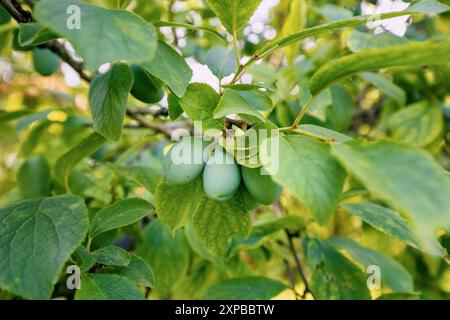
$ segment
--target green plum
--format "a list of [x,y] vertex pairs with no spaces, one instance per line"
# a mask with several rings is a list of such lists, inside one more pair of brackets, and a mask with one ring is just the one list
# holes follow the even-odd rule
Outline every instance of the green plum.
[[203,155],[204,151],[208,144],[208,142],[199,137],[184,137],[171,148],[164,158],[163,163],[163,175],[167,183],[171,185],[181,185],[189,183],[196,179],[201,173],[205,165],[205,159]]
[[249,192],[245,186],[246,185],[241,184],[241,186],[240,191],[243,198],[243,202],[246,209],[249,211],[253,210],[257,208],[261,205]]
[[275,202],[279,197],[282,191],[282,187],[275,183],[272,179],[270,175],[264,175],[261,171],[265,169],[257,168],[253,168],[241,167],[242,176],[243,180],[246,187],[249,192],[256,200],[265,205],[269,205]]
[[133,86],[131,90],[131,94],[137,99],[145,103],[156,103],[160,101],[164,97],[164,93],[163,84],[160,80],[150,74],[144,69],[138,65],[132,65],[131,68],[133,72],[134,76],[134,81]]
[[225,201],[231,198],[239,188],[241,181],[241,177],[239,168],[233,156],[220,147],[216,147],[212,156],[207,162],[203,174],[203,182],[204,190],[208,198],[219,201]]
[[35,71],[44,76],[49,76],[53,74],[59,67],[60,61],[58,56],[48,49],[43,49],[35,48],[33,51],[33,62]]

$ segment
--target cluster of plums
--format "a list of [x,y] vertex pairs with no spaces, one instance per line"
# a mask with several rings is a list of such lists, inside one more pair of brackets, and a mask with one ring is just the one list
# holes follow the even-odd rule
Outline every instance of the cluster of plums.
[[269,205],[275,202],[281,194],[282,188],[274,182],[269,175],[263,175],[261,168],[248,168],[237,164],[233,156],[220,146],[212,146],[209,142],[200,137],[185,137],[174,145],[166,155],[163,161],[163,173],[166,183],[170,185],[182,185],[187,184],[195,180],[203,173],[203,188],[205,193],[208,198],[218,201],[224,201],[228,200],[234,196],[236,192],[241,192],[244,199],[245,205],[249,210],[256,208],[261,204]]

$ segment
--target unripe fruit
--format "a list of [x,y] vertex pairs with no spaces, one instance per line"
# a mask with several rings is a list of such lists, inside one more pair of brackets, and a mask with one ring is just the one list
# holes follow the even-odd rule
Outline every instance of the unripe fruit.
[[60,63],[58,56],[56,55],[48,49],[41,49],[35,48],[33,51],[33,62],[35,71],[44,76],[49,76],[53,74],[59,67]]
[[164,96],[163,84],[161,81],[150,74],[148,72],[138,65],[132,65],[131,68],[133,72],[134,76],[134,81],[133,86],[131,90],[131,94],[137,99],[145,103],[156,103],[160,101]]
[[189,183],[195,180],[201,173],[205,165],[203,154],[204,149],[206,148],[207,144],[201,137],[185,137],[174,145],[166,155],[163,161],[163,175],[167,184],[174,185],[181,185]]
[[241,181],[241,177],[239,168],[235,161],[233,156],[220,147],[217,147],[214,151],[213,155],[206,164],[203,175],[203,184],[204,190],[208,198],[219,201],[224,201],[231,198],[239,188]]
[[265,205],[269,205],[275,202],[279,197],[282,191],[282,187],[277,184],[271,179],[270,175],[261,175],[261,168],[254,169],[245,167],[242,167],[241,170],[244,183],[249,192],[256,200]]
[[257,208],[261,205],[249,192],[244,185],[241,185],[241,187],[240,191],[242,195],[245,208],[249,211],[253,210]]

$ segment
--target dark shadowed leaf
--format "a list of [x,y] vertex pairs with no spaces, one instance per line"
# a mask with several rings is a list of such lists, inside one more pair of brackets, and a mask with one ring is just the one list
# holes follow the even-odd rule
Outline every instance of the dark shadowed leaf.
[[287,286],[281,282],[266,278],[260,277],[250,277],[246,278],[241,278],[229,280],[214,285],[208,288],[204,294],[204,298],[210,300],[268,300],[280,294],[283,290],[287,289]]
[[89,93],[89,98],[95,130],[106,138],[116,141],[121,137],[126,110],[128,97],[133,83],[133,73],[128,65],[122,63],[118,63],[113,65],[109,71],[103,74],[97,75],[93,80],[90,86]]

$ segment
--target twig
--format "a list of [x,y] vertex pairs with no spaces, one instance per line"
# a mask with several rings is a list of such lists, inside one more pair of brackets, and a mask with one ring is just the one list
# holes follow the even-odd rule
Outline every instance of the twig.
[[286,268],[286,274],[288,279],[289,279],[291,290],[294,292],[296,300],[298,300],[298,298],[302,298],[302,294],[301,296],[296,289],[295,284],[295,274],[291,268],[288,260],[286,259],[283,260]]
[[282,132],[289,132],[313,138],[324,142],[329,144],[334,143],[337,141],[336,138],[328,137],[321,136],[314,133],[299,129],[294,129],[291,127],[286,127],[284,128],[280,128],[279,131]]
[[[72,67],[80,76],[84,80],[89,83],[92,81],[92,77],[85,72],[84,67],[84,62],[76,60],[66,49],[63,43],[62,43],[57,40],[53,40],[38,46],[41,48],[47,48],[60,57],[60,59]],[[0,0],[0,5],[4,7],[11,16],[19,23],[27,23],[35,21],[31,13],[23,8],[16,0]],[[136,112],[131,110],[127,110],[127,114],[131,116],[135,120],[143,127],[153,129],[161,132],[166,136],[171,134],[165,128],[157,124],[154,124],[148,121],[139,114],[141,112]],[[33,2],[30,0],[26,3],[31,7],[33,7]],[[148,113],[154,116],[159,116],[156,111],[154,114]],[[160,114],[166,116],[168,112],[164,112]]]
[[30,12],[26,10],[23,9],[19,3],[15,0],[11,0],[12,5],[13,5],[18,12],[26,19],[30,22],[34,21],[34,20]]
[[5,9],[17,22],[22,23],[26,23],[31,22],[30,18],[31,14],[27,15],[23,13],[26,10],[18,10],[17,6],[21,7],[14,0],[14,4],[12,1],[6,0],[0,0],[0,3]]
[[[169,0],[168,9],[168,20],[171,21],[173,20],[174,13],[173,11],[173,7],[175,3],[175,0]],[[178,47],[178,37],[176,31],[176,27],[172,27],[171,30],[173,37],[173,42],[174,46]]]
[[295,236],[290,233],[286,229],[286,234],[288,238],[289,243],[289,247],[292,254],[296,263],[297,270],[301,277],[304,283],[305,287],[305,288],[302,299],[303,298],[305,297],[307,293],[310,293],[314,299],[318,300],[317,299],[315,295],[310,288],[309,283],[308,281],[302,264],[294,244],[293,238],[294,240]]
[[[63,44],[56,40],[53,40],[46,43],[39,45],[40,48],[46,48],[50,50],[60,57],[60,59],[68,64],[79,74],[81,78],[88,82],[89,82],[93,79],[88,75],[87,75],[83,69],[84,67],[84,63],[73,58],[68,52]],[[0,3],[8,12],[18,23],[27,23],[35,21],[31,13],[23,8],[16,0],[0,0]],[[30,1],[26,2],[31,6],[34,4]]]
[[174,130],[181,128],[179,125],[167,126],[169,125],[163,125],[155,123],[149,121],[140,114],[137,112],[128,108],[127,111],[127,115],[131,118],[137,121],[141,127],[143,127],[161,132],[166,137],[170,139]]
[[89,83],[92,81],[92,77],[87,74],[84,70],[84,63],[76,60],[68,53],[64,45],[57,40],[53,40],[46,43],[42,45],[42,46],[47,48],[53,52],[61,58],[65,62],[71,66],[80,76],[84,80]]
[[259,56],[255,54],[244,64],[240,64],[236,73],[230,83],[230,84],[234,84],[238,82],[236,81],[239,81],[241,77],[249,66],[256,61],[259,60]]
[[139,107],[139,108],[132,109],[135,113],[143,115],[149,115],[155,117],[166,117],[169,115],[168,110],[167,108],[163,108],[163,107],[156,109],[149,108],[145,108]]
[[315,96],[312,96],[308,101],[304,107],[297,116],[292,126],[293,129],[296,129],[300,123],[304,116],[306,114],[313,103],[315,99]]

